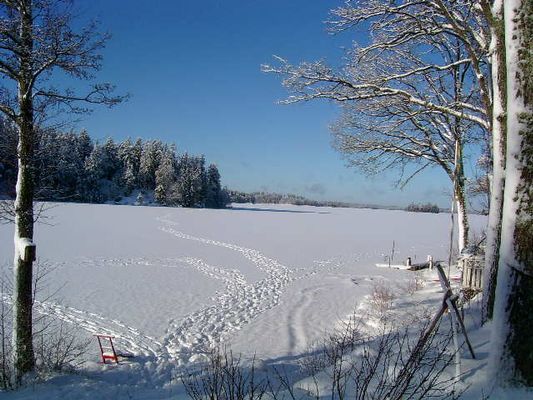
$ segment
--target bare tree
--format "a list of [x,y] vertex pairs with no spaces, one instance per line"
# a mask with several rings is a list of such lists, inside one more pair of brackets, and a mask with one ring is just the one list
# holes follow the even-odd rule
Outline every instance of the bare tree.
[[[430,110],[409,103],[398,97],[380,97],[344,104],[342,116],[333,129],[336,149],[348,157],[350,162],[368,172],[374,173],[389,169],[399,171],[403,186],[409,182],[411,178],[428,167],[436,166],[442,169],[451,180],[459,219],[459,249],[465,248],[468,241],[469,225],[467,216],[465,188],[466,180],[463,164],[463,155],[468,146],[477,146],[484,133],[484,129],[480,129],[473,123],[454,116]],[[476,93],[466,88],[473,78],[469,64],[460,64],[452,69],[436,73],[426,73],[415,79],[404,79],[402,83],[410,86],[412,91],[425,98],[433,97],[434,103],[441,104],[475,102]],[[451,58],[459,59],[461,48],[447,52]],[[378,64],[385,65],[391,63],[392,57],[383,57]],[[405,172],[410,165],[415,165],[414,171]]]
[[93,72],[100,68],[101,57],[98,53],[108,37],[97,32],[95,23],[77,33],[71,29],[73,14],[70,0],[1,0],[0,5],[0,75],[3,79],[3,84],[0,88],[0,111],[17,126],[18,134],[17,156],[18,160],[18,173],[16,187],[15,212],[14,319],[13,327],[14,358],[17,382],[26,373],[34,369],[34,354],[32,340],[32,277],[33,259],[32,254],[34,227],[34,158],[37,121],[44,121],[51,111],[84,112],[88,109],[79,106],[80,102],[85,103],[112,105],[117,104],[123,98],[110,95],[114,87],[108,84],[93,84],[84,95],[69,89],[62,89],[52,84],[51,79],[56,72],[61,72],[71,77],[91,81]]
[[324,98],[340,103],[344,111],[340,122],[336,127],[337,147],[357,163],[385,168],[405,167],[408,163],[419,163],[418,167],[408,175],[405,181],[428,166],[439,165],[452,180],[461,222],[459,249],[466,245],[468,229],[465,207],[465,181],[463,165],[464,147],[480,137],[486,137],[491,127],[492,106],[487,78],[490,72],[487,62],[489,30],[482,14],[471,2],[423,1],[408,0],[394,3],[374,0],[348,1],[345,6],[333,10],[334,20],[330,22],[331,29],[336,32],[364,24],[370,26],[371,42],[367,47],[355,46],[348,56],[342,69],[334,69],[321,61],[293,66],[281,58],[278,66],[263,66],[264,71],[282,74],[285,78],[283,84],[293,93],[283,102],[288,103]]
[[[337,31],[362,26],[370,29],[373,40],[370,45],[357,50],[361,60],[365,57],[371,62],[373,56],[379,59],[384,52],[389,52],[412,44],[418,52],[436,53],[436,57],[421,65],[413,64],[403,71],[386,76],[380,80],[353,80],[349,69],[336,72],[321,62],[304,63],[299,66],[282,65],[278,68],[265,67],[266,71],[282,73],[286,76],[285,82],[295,93],[286,100],[292,102],[323,98],[341,102],[349,102],[393,96],[423,108],[472,122],[488,133],[486,139],[491,150],[492,168],[489,174],[490,188],[489,221],[487,230],[483,310],[484,320],[492,318],[500,244],[505,182],[506,150],[506,69],[503,27],[503,0],[456,1],[444,0],[405,0],[392,2],[380,0],[353,0],[332,11],[336,18],[331,23],[332,29]],[[481,108],[474,104],[437,104],[398,83],[398,78],[420,75],[429,71],[439,71],[455,67],[456,63],[441,63],[438,56],[441,44],[458,40],[467,56],[459,63],[468,63],[472,68],[475,88],[479,96]]]

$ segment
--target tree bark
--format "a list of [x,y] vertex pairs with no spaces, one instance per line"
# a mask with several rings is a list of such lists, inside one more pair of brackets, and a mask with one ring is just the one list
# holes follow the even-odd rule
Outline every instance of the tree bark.
[[24,374],[33,371],[35,364],[32,337],[32,300],[33,260],[26,260],[22,258],[21,237],[33,241],[34,220],[33,211],[34,189],[34,130],[32,89],[31,85],[32,77],[32,67],[31,60],[33,48],[32,27],[32,7],[31,0],[22,0],[19,5],[21,18],[20,33],[20,38],[23,45],[20,57],[20,75],[18,85],[19,114],[17,121],[19,131],[18,152],[18,170],[15,205],[15,233],[14,288],[13,294],[14,306],[13,338],[15,378],[18,384]]
[[533,337],[531,330],[533,320],[533,252],[530,247],[533,242],[533,180],[533,77],[531,73],[533,66],[533,25],[531,21],[533,14],[533,0],[507,0],[504,7],[507,83],[507,136],[506,177],[499,261],[493,323],[491,369],[493,375],[498,371],[507,371],[503,379],[511,383],[519,382],[533,387]]
[[492,9],[484,10],[490,25],[492,39],[491,48],[492,53],[491,57],[493,89],[493,109],[491,127],[492,158],[493,168],[490,179],[491,184],[489,210],[489,220],[487,228],[485,255],[485,267],[483,289],[482,322],[492,319],[493,312],[500,244],[503,202],[504,198],[505,177],[506,129],[506,67],[503,16],[503,0],[495,0]]
[[464,192],[464,187],[462,188],[456,188],[456,200],[458,223],[458,231],[459,235],[458,242],[459,246],[458,249],[460,253],[468,244],[469,226],[468,218],[465,201]]
[[454,193],[457,210],[458,224],[458,251],[460,252],[468,245],[469,229],[469,222],[466,208],[465,185],[465,179],[463,165],[463,153],[462,142],[457,138],[455,148],[456,155],[455,158],[455,168],[453,181],[454,189]]

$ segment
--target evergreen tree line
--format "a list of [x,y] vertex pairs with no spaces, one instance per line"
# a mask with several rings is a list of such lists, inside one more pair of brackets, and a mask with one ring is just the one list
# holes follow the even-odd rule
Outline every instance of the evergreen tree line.
[[[111,201],[119,201],[138,192],[138,202],[142,203],[144,198],[152,196],[158,204],[170,206],[223,208],[230,201],[225,189],[221,187],[219,171],[214,163],[207,166],[204,156],[177,153],[175,146],[164,143],[159,140],[127,140],[116,142],[110,138],[101,143],[92,140],[86,130],[78,134],[71,132],[66,133],[48,130],[39,133],[35,144],[36,150],[34,169],[34,177],[36,185],[36,199],[50,201],[65,201],[99,203]],[[7,197],[14,197],[17,172],[16,151],[16,134],[10,126],[2,121],[0,140],[0,195]]]
[[293,194],[284,194],[269,192],[254,192],[250,193],[233,190],[228,191],[231,203],[273,204],[287,204],[298,205],[321,206],[336,206],[340,207],[347,206],[345,207],[351,206],[347,203],[313,200],[302,196]]
[[439,213],[440,211],[438,205],[430,203],[421,204],[411,203],[406,207],[406,211],[415,212],[435,213]]
[[323,201],[310,199],[300,195],[290,194],[283,194],[263,191],[250,193],[233,190],[228,190],[229,200],[232,203],[272,204],[282,204],[303,205],[319,207],[332,207],[355,208],[386,209],[399,209],[399,207],[391,206],[383,206],[372,204],[360,204],[337,201]]

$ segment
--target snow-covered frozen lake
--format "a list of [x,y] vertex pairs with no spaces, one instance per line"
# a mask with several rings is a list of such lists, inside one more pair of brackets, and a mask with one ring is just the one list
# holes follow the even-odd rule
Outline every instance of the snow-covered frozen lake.
[[[448,214],[426,214],[384,210],[324,208],[283,205],[235,205],[233,209],[220,210],[72,204],[59,204],[48,210],[46,224],[37,225],[36,238],[40,263],[51,270],[44,293],[58,292],[41,309],[52,313],[50,302],[55,302],[67,320],[91,332],[109,332],[119,337],[119,344],[134,352],[176,357],[184,363],[202,348],[222,340],[231,342],[233,348],[245,352],[255,352],[262,357],[278,357],[303,351],[339,320],[349,315],[378,279],[394,282],[409,277],[409,272],[375,268],[390,252],[394,241],[396,262],[410,256],[415,261],[423,261],[430,253],[437,259],[447,258],[450,218]],[[12,257],[12,226],[0,226],[0,259],[5,269],[9,271]],[[480,231],[484,217],[472,216],[473,229]]]
[[[46,224],[39,224],[35,230],[39,264],[49,271],[36,306],[37,313],[53,315],[80,329],[87,334],[104,333],[115,335],[118,349],[132,352],[145,362],[143,368],[156,374],[170,364],[181,367],[193,361],[207,348],[220,343],[228,344],[236,352],[255,355],[262,360],[276,360],[299,356],[340,322],[350,316],[378,282],[398,286],[412,278],[412,272],[376,267],[375,263],[383,263],[394,245],[394,263],[400,263],[410,256],[414,262],[425,261],[428,254],[437,259],[446,259],[449,245],[450,214],[427,214],[385,210],[327,208],[284,205],[236,205],[231,209],[219,210],[75,204],[58,204],[47,211]],[[3,225],[0,229],[0,262],[5,274],[11,274],[13,226]],[[479,233],[485,222],[485,217],[471,216],[472,230]],[[95,342],[88,357],[95,362],[99,359]]]

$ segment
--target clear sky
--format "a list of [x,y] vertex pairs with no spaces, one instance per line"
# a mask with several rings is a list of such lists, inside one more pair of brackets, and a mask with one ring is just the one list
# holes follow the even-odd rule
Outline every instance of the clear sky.
[[116,83],[119,93],[129,92],[132,96],[129,101],[112,109],[97,109],[78,123],[76,128],[86,128],[92,136],[99,139],[109,136],[119,140],[127,137],[156,138],[176,144],[179,152],[204,153],[208,161],[216,163],[221,171],[223,183],[230,188],[246,191],[264,190],[300,194],[311,198],[391,205],[405,205],[411,202],[435,202],[444,207],[450,205],[449,184],[444,174],[437,170],[426,173],[402,191],[393,187],[394,178],[392,174],[366,178],[356,170],[347,168],[341,156],[331,148],[328,126],[336,118],[336,106],[326,102],[284,106],[275,103],[286,95],[278,77],[261,73],[260,64],[272,62],[272,55],[276,54],[295,62],[324,58],[336,63],[341,58],[343,46],[349,46],[352,40],[364,40],[366,32],[352,32],[336,37],[327,34],[323,23],[328,17],[328,10],[342,3],[338,1],[306,0],[151,0],[78,0],[78,5],[84,17],[94,17],[100,20],[102,29],[111,32],[112,38],[104,51],[104,66],[98,80]]

